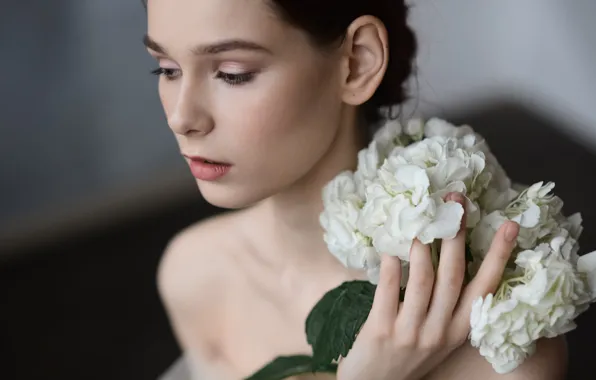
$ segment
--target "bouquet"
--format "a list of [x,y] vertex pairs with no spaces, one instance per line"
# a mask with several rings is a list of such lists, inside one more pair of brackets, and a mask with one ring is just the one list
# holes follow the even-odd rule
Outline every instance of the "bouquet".
[[553,194],[554,184],[541,182],[527,186],[512,183],[482,137],[469,126],[456,126],[435,117],[427,121],[412,119],[403,125],[397,121],[389,121],[377,131],[368,147],[359,152],[357,170],[340,173],[323,190],[324,210],[320,216],[325,241],[330,252],[347,267],[365,271],[369,281],[349,281],[330,291],[315,305],[306,321],[307,340],[313,350],[313,356],[279,357],[252,376],[251,380],[279,379],[305,372],[335,372],[337,359],[347,355],[371,308],[379,273],[382,254],[400,257],[402,264],[402,289],[407,284],[410,247],[415,239],[430,245],[434,265],[439,263],[441,239],[453,239],[459,230],[464,211],[462,204],[444,199],[449,192],[460,192],[465,196],[467,281],[475,276],[499,227],[509,219],[521,225],[515,248],[496,292],[474,301],[470,322],[469,341],[499,374],[511,372],[536,350],[536,340],[565,334],[577,327],[574,321],[596,298],[596,252],[579,256],[578,238],[582,231],[580,214],[562,215],[562,199]]

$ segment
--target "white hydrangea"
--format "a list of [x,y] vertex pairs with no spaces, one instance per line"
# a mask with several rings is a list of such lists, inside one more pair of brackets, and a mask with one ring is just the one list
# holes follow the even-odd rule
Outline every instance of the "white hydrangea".
[[534,349],[535,341],[541,338],[552,338],[566,333],[576,328],[575,318],[587,309],[594,297],[585,276],[569,261],[561,251],[568,236],[557,236],[549,243],[543,243],[531,250],[524,250],[518,254],[515,261],[516,269],[506,274],[495,296],[491,294],[484,298],[479,298],[474,304],[471,319],[470,341],[491,364],[498,373],[505,373],[514,370]]
[[485,139],[477,133],[468,125],[456,126],[444,120],[437,118],[432,118],[425,124],[425,136],[428,137],[440,136],[457,138],[461,145],[467,150],[471,152],[481,152],[484,154],[488,173],[491,173],[491,185],[494,190],[498,192],[508,192],[511,187],[511,181],[502,167],[492,153]]
[[405,134],[415,141],[419,141],[423,138],[425,129],[425,125],[422,119],[412,119],[407,122],[404,130]]
[[403,147],[407,145],[407,141],[404,139],[403,134],[404,130],[401,124],[398,120],[390,120],[379,129],[374,135],[373,140],[377,145],[379,153],[383,157],[387,157],[392,150],[396,147]]
[[[463,214],[463,207],[458,203],[451,201],[447,202],[443,200],[440,193],[433,191],[429,176],[424,168],[401,161],[398,156],[389,158],[379,171],[378,181],[367,193],[367,205],[365,205],[365,215],[370,215],[374,213],[367,213],[367,206],[377,209],[377,215],[381,212],[385,214],[382,224],[374,225],[380,218],[375,218],[370,222],[364,218],[360,223],[376,227],[372,232],[373,244],[380,252],[399,257],[403,260],[409,261],[409,252],[414,239],[418,239],[426,245],[436,239],[453,238],[459,229],[459,225]],[[373,202],[368,202],[369,197]]]
[[529,249],[536,246],[540,240],[554,232],[558,224],[556,218],[561,211],[562,207],[562,201],[551,193],[555,185],[551,182],[544,185],[543,182],[538,182],[527,189],[513,202],[505,208],[504,212],[510,219],[520,224],[521,228],[517,242],[520,247],[524,249]]
[[371,283],[378,283],[382,254],[397,256],[402,260],[402,287],[406,287],[409,270],[409,253],[414,239],[432,245],[433,264],[437,264],[440,239],[454,238],[460,228],[464,209],[459,203],[444,200],[449,192],[460,192],[465,196],[467,244],[472,257],[468,264],[468,276],[475,276],[498,229],[508,220],[519,223],[520,228],[515,247],[497,291],[475,301],[470,318],[471,329],[469,339],[499,374],[511,372],[536,351],[536,340],[562,335],[576,328],[575,319],[596,300],[596,252],[580,256],[578,240],[582,230],[582,219],[578,213],[567,217],[562,214],[562,200],[553,194],[554,184],[541,182],[528,186],[512,183],[483,138],[468,125],[456,126],[436,117],[425,122],[415,118],[403,124],[396,120],[387,121],[375,135],[369,146],[359,152],[357,171],[340,173],[323,190],[324,211],[319,216],[328,248],[345,266],[365,271]]
[[332,180],[323,190],[323,198],[324,210],[320,216],[320,223],[325,230],[324,239],[330,251],[345,265],[364,269],[368,266],[370,260],[372,266],[378,265],[378,255],[370,243],[370,239],[360,233],[357,228],[360,211],[364,202],[362,198],[356,193],[356,185],[352,172],[343,172]]
[[500,302],[495,299],[491,293],[484,298],[478,298],[472,306],[470,339],[471,345],[479,349],[480,354],[485,357],[497,373],[503,374],[512,371],[524,361],[527,357],[535,352],[535,341],[539,338],[542,325],[533,310],[525,305],[513,299]]
[[386,157],[380,151],[380,145],[377,141],[373,140],[368,147],[362,150],[358,154],[358,166],[356,171],[354,174],[354,179],[356,186],[357,193],[360,198],[364,199],[366,194],[366,188],[371,185],[377,176],[377,172],[380,166],[384,161]]
[[456,126],[444,120],[437,118],[430,118],[426,123],[424,130],[424,137],[430,138],[438,136],[445,137],[460,138],[471,135],[473,136],[477,136],[472,128],[468,125]]
[[426,169],[434,188],[440,189],[445,193],[451,191],[465,192],[468,197],[474,200],[478,198],[477,194],[481,194],[486,189],[490,178],[486,176],[485,167],[485,158],[483,152],[470,152],[459,146],[457,138],[445,138],[440,136],[426,139],[405,148],[395,158],[404,162],[411,163]]
[[508,219],[520,224],[520,231],[517,238],[517,245],[522,249],[529,249],[535,247],[542,241],[558,231],[562,223],[573,223],[570,227],[581,232],[576,220],[569,221],[560,214],[562,205],[561,199],[550,194],[554,187],[554,183],[543,184],[543,182],[538,182],[523,191],[502,209],[495,210],[487,214],[484,208],[484,214],[477,226],[470,232],[470,246],[474,255],[483,258],[486,254],[497,231]]
[[544,243],[531,250],[525,250],[518,254],[515,262],[517,267],[524,270],[523,283],[511,289],[511,297],[531,306],[546,320],[547,329],[544,335],[546,337],[553,337],[567,332],[576,327],[572,320],[585,310],[585,306],[590,303],[592,298],[588,287],[583,278],[571,262],[565,259],[559,250],[561,246],[553,240],[550,244]]

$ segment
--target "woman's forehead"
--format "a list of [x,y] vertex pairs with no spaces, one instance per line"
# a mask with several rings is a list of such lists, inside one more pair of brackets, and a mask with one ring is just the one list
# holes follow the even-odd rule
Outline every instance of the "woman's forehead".
[[148,0],[148,33],[154,40],[168,42],[173,41],[184,42],[192,40],[193,45],[200,44],[207,44],[220,40],[242,39],[273,43],[281,37],[286,38],[291,29],[276,16],[271,8],[265,0]]

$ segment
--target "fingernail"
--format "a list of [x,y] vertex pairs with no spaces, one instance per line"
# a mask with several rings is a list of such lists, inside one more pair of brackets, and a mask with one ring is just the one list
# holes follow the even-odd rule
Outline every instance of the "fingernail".
[[505,240],[510,243],[514,241],[516,238],[519,231],[519,226],[517,223],[513,222],[509,222],[505,232]]

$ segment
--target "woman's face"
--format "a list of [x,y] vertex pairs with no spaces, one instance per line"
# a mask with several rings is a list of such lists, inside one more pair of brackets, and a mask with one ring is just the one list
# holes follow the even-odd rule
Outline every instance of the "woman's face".
[[[306,35],[280,20],[264,1],[230,0],[148,0],[148,37],[145,42],[151,55],[157,60],[160,68],[159,93],[169,124],[206,200],[217,206],[228,208],[244,207],[282,191],[307,176],[330,150],[338,132],[343,108],[340,94],[339,59],[334,53],[323,54],[308,42]],[[226,166],[205,164],[200,158],[230,164]]]

